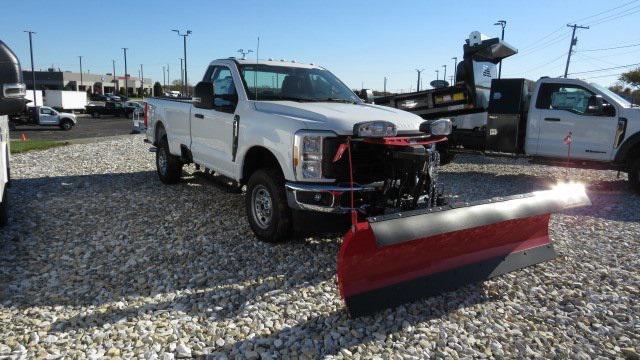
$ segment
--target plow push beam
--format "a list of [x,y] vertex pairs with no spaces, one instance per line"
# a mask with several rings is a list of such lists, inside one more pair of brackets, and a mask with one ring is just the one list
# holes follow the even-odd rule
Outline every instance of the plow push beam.
[[349,312],[353,316],[365,315],[410,301],[452,290],[463,285],[494,277],[511,271],[553,259],[556,255],[548,234],[548,225],[551,213],[570,208],[591,204],[583,186],[576,184],[567,184],[545,191],[437,208],[417,210],[369,218],[359,222],[346,234],[338,256],[338,281],[341,295],[344,299]]

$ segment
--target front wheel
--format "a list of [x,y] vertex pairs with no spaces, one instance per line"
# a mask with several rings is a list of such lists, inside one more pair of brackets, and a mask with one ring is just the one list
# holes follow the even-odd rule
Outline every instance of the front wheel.
[[632,160],[630,168],[628,175],[628,179],[631,189],[640,195],[640,157],[636,158],[638,159]]
[[257,170],[250,178],[247,184],[247,191],[245,201],[246,212],[250,226],[255,234],[260,240],[272,243],[285,241],[291,235],[292,227],[292,215],[291,210],[288,206],[285,192],[284,179],[280,171],[273,169]]
[[178,182],[182,174],[182,170],[183,164],[177,156],[171,154],[166,136],[164,136],[160,141],[160,143],[156,151],[156,166],[158,175],[161,181],[166,184],[174,184]]

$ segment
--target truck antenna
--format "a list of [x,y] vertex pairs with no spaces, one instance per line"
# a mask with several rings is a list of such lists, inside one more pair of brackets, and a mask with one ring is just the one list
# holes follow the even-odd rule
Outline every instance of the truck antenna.
[[260,37],[257,38],[256,58],[256,67],[254,73],[254,77],[255,97],[256,102],[258,99],[258,91],[257,76],[259,57],[259,51],[260,41]]

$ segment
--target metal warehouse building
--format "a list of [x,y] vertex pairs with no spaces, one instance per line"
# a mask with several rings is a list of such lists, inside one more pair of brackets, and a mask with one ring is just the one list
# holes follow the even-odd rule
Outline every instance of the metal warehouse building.
[[[56,71],[52,68],[47,71],[35,71],[36,90],[43,90],[47,89],[54,90],[65,90],[86,91],[99,94],[110,93],[114,93],[114,88],[120,91],[125,85],[125,76],[113,76],[109,74],[102,75],[98,74],[82,73],[82,80],[80,73],[65,71]],[[142,82],[140,77],[128,76],[127,86],[128,84],[128,94],[138,94],[142,84],[145,96],[153,95],[153,84],[151,78],[144,78]],[[32,82],[32,71],[23,71],[23,77],[28,89],[33,89]]]

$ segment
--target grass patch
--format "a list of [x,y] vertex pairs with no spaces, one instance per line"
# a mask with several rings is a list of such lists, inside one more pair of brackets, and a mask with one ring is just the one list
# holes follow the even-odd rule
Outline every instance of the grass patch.
[[18,140],[12,140],[10,143],[10,150],[11,154],[15,154],[22,153],[29,151],[38,150],[43,150],[51,148],[69,145],[69,143],[67,142],[48,140],[28,140],[24,141]]

